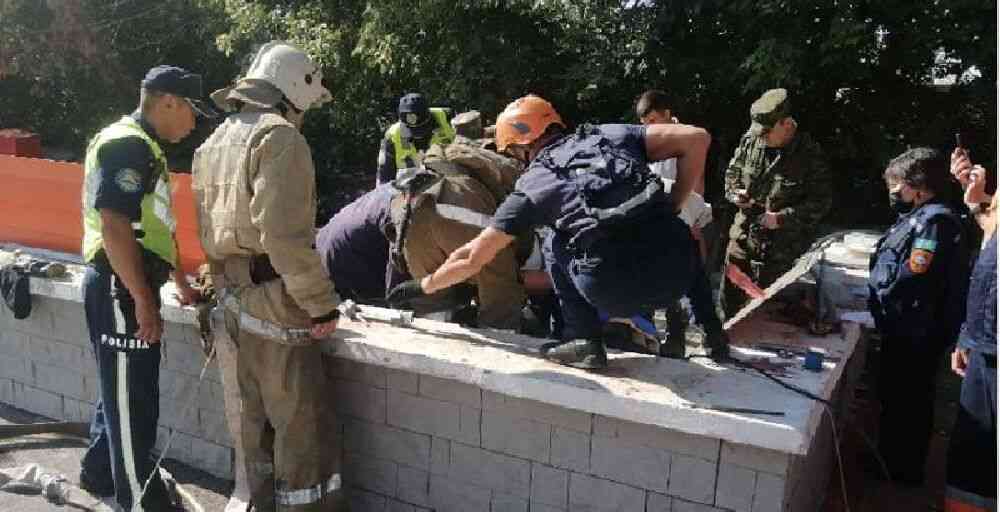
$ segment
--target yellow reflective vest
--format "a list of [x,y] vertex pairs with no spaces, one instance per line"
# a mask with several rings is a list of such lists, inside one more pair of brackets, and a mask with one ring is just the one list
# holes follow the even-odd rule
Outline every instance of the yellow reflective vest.
[[100,163],[97,156],[101,147],[112,141],[129,137],[139,137],[149,146],[155,160],[154,188],[142,197],[140,221],[132,226],[142,233],[138,240],[143,247],[156,255],[176,269],[177,263],[177,251],[174,239],[176,224],[172,208],[168,168],[166,159],[162,149],[156,141],[146,133],[138,122],[129,115],[101,130],[89,144],[84,165],[84,183],[82,193],[82,212],[84,232],[82,250],[84,260],[90,263],[103,246],[101,217],[99,211],[92,207],[102,177]]
[[[421,153],[411,142],[403,140],[400,129],[400,122],[396,122],[386,131],[386,137],[393,143],[394,147],[396,169],[398,170],[410,167],[406,162],[407,158],[416,163],[421,160]],[[446,145],[452,142],[456,135],[455,131],[448,121],[445,109],[436,107],[429,109],[437,125],[432,134],[430,144],[437,144]]]

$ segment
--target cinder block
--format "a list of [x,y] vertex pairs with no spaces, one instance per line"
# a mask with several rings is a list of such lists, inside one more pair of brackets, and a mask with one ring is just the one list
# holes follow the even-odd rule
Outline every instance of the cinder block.
[[590,472],[590,454],[591,436],[582,433],[557,427],[553,427],[551,464],[556,467],[579,472]]
[[[194,436],[186,434],[182,432],[168,429],[168,435],[164,438],[164,442],[170,442],[166,457],[180,461],[190,465],[195,465],[196,459],[193,453],[194,449]],[[172,440],[169,436],[173,435]]]
[[394,389],[405,393],[414,394],[418,394],[419,378],[418,374],[406,371],[394,369],[386,369],[387,382],[390,389]]
[[367,454],[423,469],[430,469],[431,439],[428,435],[404,431],[390,426],[349,420],[345,422],[345,446],[347,450]]
[[426,375],[420,375],[418,389],[420,395],[439,400],[456,403],[477,408],[482,408],[482,392],[478,387],[468,384],[448,379],[443,379]]
[[225,394],[221,383],[204,380],[201,384],[198,390],[198,408],[220,413],[224,413],[225,409]]
[[168,428],[175,429],[190,435],[195,436],[201,435],[201,427],[198,420],[197,411],[190,408],[188,403],[171,399],[165,398],[161,396],[160,403],[160,424]]
[[333,390],[334,406],[337,413],[345,414],[377,423],[386,423],[386,390],[373,387],[363,383],[338,379],[330,380]]
[[451,449],[451,441],[449,440],[437,437],[432,437],[431,448],[431,456],[430,471],[432,474],[445,475],[448,473],[448,469],[450,465]]
[[646,512],[671,512],[673,500],[672,497],[653,492],[646,492]]
[[478,418],[480,410],[461,406],[457,404],[406,394],[390,389],[388,395],[388,424],[419,432],[478,445],[480,433]]
[[784,453],[741,444],[722,442],[721,459],[724,464],[730,464],[783,477],[787,474],[790,461],[790,456]]
[[540,462],[549,462],[551,450],[552,425],[542,423],[492,410],[483,410],[482,443],[484,448]]
[[331,356],[324,356],[324,362],[327,375],[334,378],[359,382],[378,388],[387,388],[387,373],[385,368]]
[[566,512],[566,509],[562,508],[554,507],[545,504],[534,502],[529,502],[529,508],[530,512]]
[[[28,335],[14,330],[13,325],[3,323],[0,319],[0,323],[3,327],[0,331],[0,354],[7,356],[25,357],[23,356],[28,353],[27,343]],[[6,306],[0,306],[1,311]]]
[[348,454],[344,456],[345,477],[352,486],[390,496],[395,494],[398,483],[398,467],[396,463],[383,459],[355,454]]
[[93,411],[93,405],[87,402],[75,400],[71,398],[63,397],[63,405],[64,411],[63,416],[64,421],[90,423]]
[[619,438],[607,438],[596,436],[592,438],[591,471],[594,475],[640,488],[666,493],[668,489],[667,484],[671,471],[671,462],[672,454],[668,451],[626,442]]
[[89,396],[86,391],[83,375],[72,370],[35,362],[32,363],[33,369],[35,386],[39,388],[58,394],[68,396],[80,400],[87,400]]
[[233,439],[224,414],[213,410],[199,409],[197,412],[199,424],[199,430],[202,436],[207,440],[220,445],[228,447],[233,447]]
[[25,385],[20,390],[17,406],[34,413],[54,419],[60,419],[63,413],[63,407],[62,396],[48,391]]
[[483,390],[483,408],[503,412],[510,415],[530,419],[586,434],[590,434],[592,421],[590,413],[560,407],[531,400],[522,399]]
[[670,470],[668,494],[696,502],[710,504],[714,503],[714,495],[716,479],[716,463],[693,457],[682,455],[674,455]]
[[716,491],[715,504],[723,508],[730,509],[736,512],[750,512],[756,483],[756,473],[751,470],[729,464],[722,464],[719,470]]
[[22,357],[13,355],[4,355],[0,357],[0,377],[23,383],[33,383],[33,378],[30,369],[29,363]]
[[192,436],[190,440],[191,444],[191,464],[205,471],[221,478],[232,479],[232,465],[233,453],[230,448],[206,441]]
[[14,404],[14,400],[13,383],[10,379],[4,378],[0,378],[0,403],[12,405]]
[[387,497],[357,488],[351,487],[347,493],[351,512],[386,512],[387,506]]
[[594,436],[613,437],[617,437],[618,433],[618,420],[597,414],[594,414],[592,420],[592,431]]
[[491,501],[490,512],[528,512],[528,501],[520,498],[500,493],[494,492]]
[[569,505],[568,509],[577,512],[644,512],[645,508],[645,494],[643,490],[610,481],[576,473],[571,473],[570,478]]
[[393,495],[404,502],[424,506],[430,506],[430,473],[424,470],[403,465],[399,465],[398,472],[398,482],[396,491]]
[[528,498],[530,489],[530,464],[526,461],[459,443],[452,443],[450,464],[448,476],[451,480],[465,482],[515,496]]
[[765,473],[758,473],[752,508],[752,512],[779,512],[783,510],[785,487],[786,482],[784,478]]
[[[27,345],[29,358],[35,362],[80,372],[81,361],[84,357],[84,350],[82,346],[49,339],[39,336],[31,336]],[[89,350],[87,355],[93,358]],[[81,326],[77,326],[78,331]]]
[[422,507],[415,506],[411,504],[391,499],[388,499],[386,512],[431,512],[430,510]]
[[722,509],[699,503],[695,503],[676,498],[672,499],[672,512],[728,512]]
[[683,455],[687,455],[713,461],[717,460],[719,456],[719,440],[701,436],[697,436],[651,425],[643,424],[598,416],[594,420],[595,435],[607,437],[618,437],[632,442],[666,450]]
[[62,303],[57,306],[53,304],[52,313],[53,329],[50,336],[79,347],[90,348],[90,343],[83,304],[74,302],[58,301]]
[[[200,374],[205,364],[205,356],[200,346],[196,346],[185,341],[173,339],[164,339],[162,342],[162,367],[184,373],[196,377]],[[216,366],[214,360],[210,366]]]
[[85,387],[84,386],[85,396],[84,401],[88,402],[92,404],[97,402],[101,395],[101,384],[99,378],[96,373],[92,374],[85,373],[83,378]]
[[568,501],[569,472],[551,467],[542,464],[532,463],[532,473],[530,495],[533,511],[535,502],[562,509],[566,508]]
[[432,475],[430,485],[430,497],[432,508],[437,512],[489,512],[492,492],[488,489],[479,487],[462,482],[457,482],[440,475]]

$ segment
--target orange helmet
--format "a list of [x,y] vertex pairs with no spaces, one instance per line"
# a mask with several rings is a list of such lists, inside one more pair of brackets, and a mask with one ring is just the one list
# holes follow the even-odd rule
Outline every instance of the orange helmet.
[[496,127],[496,139],[497,149],[502,153],[510,144],[530,144],[544,133],[551,124],[557,124],[565,128],[565,125],[559,115],[548,101],[536,95],[528,95],[511,102],[497,118]]

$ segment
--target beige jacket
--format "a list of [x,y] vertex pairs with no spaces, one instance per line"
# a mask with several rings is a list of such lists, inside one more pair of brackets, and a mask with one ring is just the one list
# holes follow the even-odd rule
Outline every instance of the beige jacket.
[[[195,152],[192,168],[200,238],[214,275],[220,276],[228,292],[239,295],[243,310],[257,318],[289,327],[309,327],[310,319],[329,315],[338,305],[339,300],[313,246],[316,209],[315,172],[310,149],[303,135],[275,110],[247,106],[239,113],[230,116]],[[253,285],[249,278],[249,258],[265,253],[281,278],[259,285]]]
[[[424,161],[429,166],[442,159],[455,165],[454,171],[447,173],[440,183],[415,199],[403,251],[410,275],[418,279],[432,273],[445,262],[450,254],[477,236],[488,224],[499,203],[511,190],[521,169],[512,161],[500,155],[457,141],[445,147],[434,145],[428,151]],[[506,329],[520,328],[521,310],[526,301],[526,294],[520,279],[514,244],[503,250],[470,281],[477,286],[479,311],[478,326]],[[392,201],[391,214],[395,225],[400,226],[405,200],[400,194]]]

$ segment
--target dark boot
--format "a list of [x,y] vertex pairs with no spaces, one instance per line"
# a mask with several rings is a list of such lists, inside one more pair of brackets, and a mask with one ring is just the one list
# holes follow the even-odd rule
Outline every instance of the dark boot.
[[102,479],[91,475],[81,470],[79,476],[80,488],[97,497],[110,497],[115,495],[114,483],[110,474]]
[[704,342],[704,346],[710,351],[710,357],[717,362],[723,362],[731,360],[729,348],[730,341],[726,332],[719,325],[706,329]]
[[607,356],[604,343],[599,340],[576,339],[565,342],[553,342],[544,344],[540,349],[541,354],[549,360],[570,366],[583,369],[603,369],[607,367]]
[[683,336],[670,333],[665,340],[659,347],[659,355],[662,357],[678,359],[683,359],[686,355],[686,347],[685,340]]

